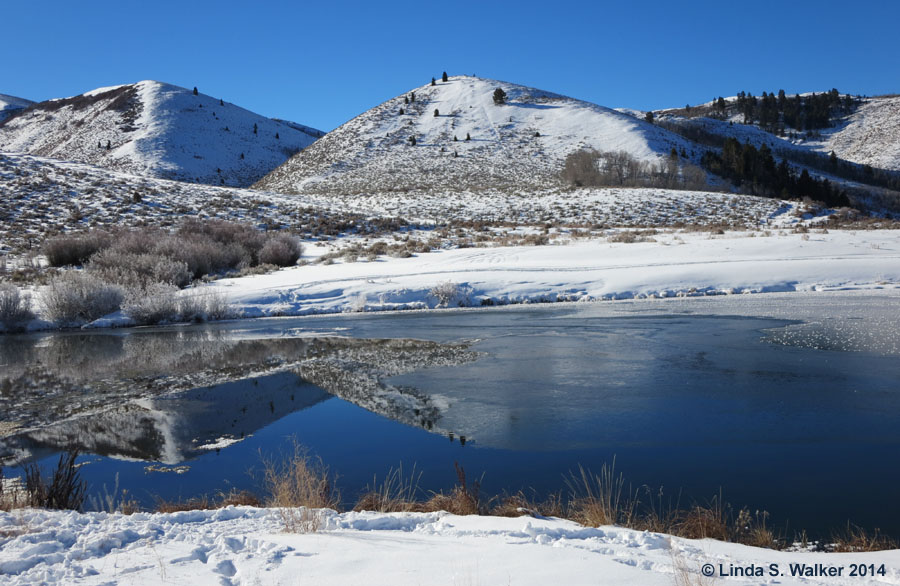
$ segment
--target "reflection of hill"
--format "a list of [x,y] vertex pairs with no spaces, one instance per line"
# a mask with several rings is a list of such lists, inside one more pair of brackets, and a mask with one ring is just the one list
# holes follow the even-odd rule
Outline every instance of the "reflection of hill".
[[476,355],[464,346],[413,340],[376,340],[341,338],[309,338],[234,340],[202,329],[127,334],[82,334],[0,340],[0,363],[5,367],[0,376],[0,423],[17,430],[0,437],[0,462],[13,463],[34,457],[39,452],[62,450],[71,447],[102,455],[174,463],[195,457],[203,444],[215,443],[220,437],[238,439],[288,414],[327,399],[327,392],[400,422],[430,428],[441,415],[433,399],[415,389],[387,386],[380,382],[381,377],[412,372],[425,368],[470,362]]
[[197,456],[212,448],[202,447],[222,439],[239,440],[293,412],[310,407],[330,397],[325,391],[300,381],[294,373],[280,373],[261,377],[194,389],[173,396],[139,399],[94,415],[65,421],[18,436],[7,447],[21,453],[57,452],[72,447],[99,455],[161,462],[167,464],[176,464]]

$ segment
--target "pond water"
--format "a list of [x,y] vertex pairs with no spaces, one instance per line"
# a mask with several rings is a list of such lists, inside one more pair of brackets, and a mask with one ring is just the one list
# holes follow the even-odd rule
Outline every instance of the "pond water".
[[733,505],[768,511],[775,526],[823,533],[851,522],[900,536],[900,510],[892,506],[900,478],[900,374],[895,299],[827,296],[797,304],[788,296],[783,300],[707,300],[548,306],[262,320],[190,327],[4,337],[0,344],[0,459],[10,477],[27,461],[51,467],[63,449],[80,448],[81,473],[94,497],[117,486],[145,504],[239,488],[260,490],[261,457],[285,454],[295,440],[332,468],[347,503],[391,468],[417,469],[422,494],[453,487],[457,461],[488,495],[525,490],[539,496],[566,488],[565,477],[580,466],[597,471],[615,458],[617,468],[634,487],[647,485],[673,503],[707,502],[720,493]]

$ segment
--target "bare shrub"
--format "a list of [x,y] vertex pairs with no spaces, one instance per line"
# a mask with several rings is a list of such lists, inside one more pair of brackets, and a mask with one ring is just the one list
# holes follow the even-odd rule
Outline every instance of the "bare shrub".
[[42,292],[41,300],[46,318],[63,325],[74,325],[92,321],[119,309],[123,300],[124,295],[121,287],[106,283],[94,275],[76,271],[67,271],[51,281]]
[[236,311],[228,302],[226,296],[220,292],[204,290],[193,290],[181,294],[177,300],[179,321],[194,321],[198,322],[209,321],[218,321],[235,317]]
[[14,331],[20,329],[28,322],[35,318],[31,310],[31,300],[30,296],[21,294],[19,288],[14,285],[7,283],[0,283],[0,324],[6,331]]
[[447,307],[452,304],[461,306],[468,305],[470,290],[468,287],[464,287],[451,281],[447,281],[432,287],[428,292],[428,296],[436,300],[439,307]]
[[157,282],[169,284],[179,287],[184,287],[190,284],[192,275],[187,263],[156,253],[135,253],[123,251],[116,249],[107,249],[98,253],[91,258],[88,268],[92,272],[96,273],[105,281],[128,287],[138,287],[145,286],[151,282]]
[[277,507],[287,532],[313,532],[319,529],[321,521],[319,513],[310,509],[330,508],[335,510],[340,502],[340,496],[335,487],[329,470],[321,461],[311,459],[306,450],[295,440],[292,453],[285,457],[279,462],[264,459],[264,481],[269,497],[266,502],[267,506]]
[[258,262],[264,264],[270,264],[282,267],[291,266],[295,265],[302,253],[302,248],[298,239],[292,235],[286,234],[277,234],[268,238],[258,254]]
[[676,156],[662,158],[655,162],[639,160],[626,151],[602,152],[594,150],[580,150],[572,153],[566,157],[561,175],[563,180],[577,187],[608,186],[639,187],[654,187],[674,189],[708,189],[707,174],[701,168],[682,161]]
[[43,477],[39,468],[35,463],[30,464],[25,467],[25,485],[30,507],[43,508],[65,510],[80,510],[85,498],[86,482],[82,481],[75,463],[78,455],[78,451],[74,450],[61,455],[52,477],[49,481]]
[[252,255],[238,243],[219,243],[201,234],[192,235],[179,232],[179,234],[167,237],[157,244],[153,252],[168,257],[186,264],[190,273],[195,278],[229,269],[237,268],[243,265],[248,266],[252,264]]
[[42,247],[42,252],[47,258],[50,266],[57,267],[79,265],[84,264],[89,258],[100,250],[109,246],[112,236],[105,231],[95,230],[85,233],[56,236],[46,241]]
[[180,314],[178,299],[178,289],[174,285],[157,282],[127,290],[122,307],[123,313],[141,325],[147,325],[179,321]]

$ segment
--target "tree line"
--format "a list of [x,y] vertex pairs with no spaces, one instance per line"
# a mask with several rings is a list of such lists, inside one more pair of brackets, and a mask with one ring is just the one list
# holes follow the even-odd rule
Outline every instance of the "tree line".
[[846,193],[835,186],[827,179],[818,180],[812,177],[805,168],[799,173],[783,159],[777,164],[770,148],[764,144],[757,148],[748,143],[742,144],[734,138],[727,138],[722,148],[721,154],[708,150],[702,157],[701,162],[706,169],[715,174],[728,179],[738,188],[755,195],[785,199],[807,197],[831,207],[842,207],[851,205]]

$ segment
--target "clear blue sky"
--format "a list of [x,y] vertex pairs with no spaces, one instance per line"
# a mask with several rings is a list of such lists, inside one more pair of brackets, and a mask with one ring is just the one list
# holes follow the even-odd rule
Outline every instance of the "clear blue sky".
[[4,57],[0,75],[0,92],[36,100],[77,94],[96,87],[154,79],[201,90],[267,116],[286,118],[328,131],[386,99],[429,81],[432,75],[466,73],[524,84],[609,106],[654,109],[701,102],[740,91],[821,91],[834,87],[847,92],[870,95],[900,92],[899,1],[837,1],[660,2],[466,1],[433,3],[428,1],[358,2],[311,0],[285,3],[180,0],[139,3],[126,0],[82,2],[51,0],[36,4],[11,0],[0,11]]

